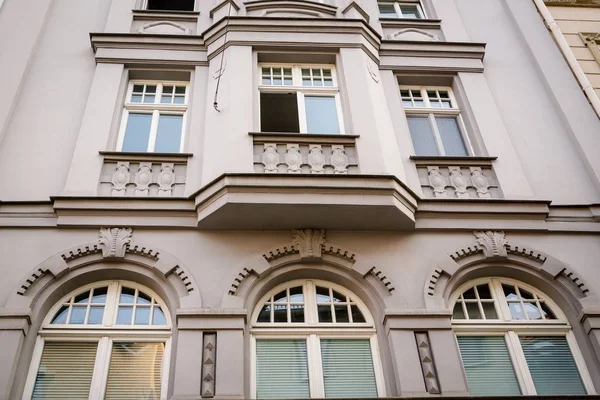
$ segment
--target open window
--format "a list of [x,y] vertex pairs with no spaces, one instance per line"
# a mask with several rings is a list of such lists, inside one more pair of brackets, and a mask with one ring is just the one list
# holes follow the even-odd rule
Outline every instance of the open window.
[[147,0],[146,7],[147,10],[164,11],[194,11],[195,0]]
[[312,65],[260,65],[260,123],[262,132],[306,133],[321,134],[338,134],[344,131],[336,76],[334,67],[330,65]]

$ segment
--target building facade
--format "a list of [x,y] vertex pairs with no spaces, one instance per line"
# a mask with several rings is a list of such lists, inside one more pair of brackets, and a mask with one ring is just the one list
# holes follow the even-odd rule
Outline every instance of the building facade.
[[0,398],[185,399],[412,397],[519,395],[595,395],[600,387],[600,121],[532,0],[224,0],[5,0],[0,5],[0,329]]

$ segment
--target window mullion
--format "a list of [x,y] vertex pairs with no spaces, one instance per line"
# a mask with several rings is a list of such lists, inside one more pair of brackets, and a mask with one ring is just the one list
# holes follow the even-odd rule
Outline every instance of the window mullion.
[[316,398],[324,398],[325,396],[324,381],[320,348],[320,338],[315,334],[311,334],[307,339],[308,355],[309,377],[311,397]]
[[152,119],[149,138],[148,140],[148,144],[147,151],[149,152],[153,152],[155,148],[155,144],[157,136],[159,117],[160,119],[160,114],[159,110],[155,109],[152,113]]
[[440,134],[435,120],[435,116],[433,112],[430,112],[428,115],[430,124],[433,132],[435,141],[438,148],[438,152],[440,156],[445,156],[445,149],[444,149]]
[[531,375],[528,368],[526,359],[522,349],[518,335],[513,331],[508,331],[506,335],[507,346],[511,357],[517,378],[521,387],[522,395],[537,395]]
[[306,291],[304,294],[305,310],[305,322],[309,324],[314,324],[318,322],[316,299],[316,289],[315,285],[313,281],[307,281],[305,285]]
[[105,306],[103,321],[103,326],[111,326],[115,324],[115,316],[117,311],[119,300],[119,288],[120,286],[116,281],[108,286],[107,296]]
[[106,382],[108,376],[109,362],[110,364],[111,342],[109,337],[102,337],[99,341],[96,356],[90,389],[89,400],[100,400],[104,398]]
[[404,17],[403,16],[400,6],[398,2],[394,2],[393,5],[397,15],[400,18]]
[[509,307],[504,294],[500,281],[493,279],[491,282],[492,290],[493,290],[500,309],[500,315],[504,321],[509,321],[512,319]]
[[300,133],[307,133],[307,124],[305,102],[304,97],[304,93],[298,90],[297,95],[298,115],[299,121]]

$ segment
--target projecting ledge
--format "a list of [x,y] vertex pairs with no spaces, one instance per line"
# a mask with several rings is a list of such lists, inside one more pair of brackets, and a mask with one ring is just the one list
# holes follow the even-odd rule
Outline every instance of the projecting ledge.
[[252,230],[271,229],[275,230],[292,229],[305,226],[315,228],[331,229],[374,230],[403,230],[414,229],[414,214],[416,210],[417,196],[392,176],[370,175],[245,174],[225,174],[218,178],[195,194],[195,203],[199,229],[214,230],[247,229]]

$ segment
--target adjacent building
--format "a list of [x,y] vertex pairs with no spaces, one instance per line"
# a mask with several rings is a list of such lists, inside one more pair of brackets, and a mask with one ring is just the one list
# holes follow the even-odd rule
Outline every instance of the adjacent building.
[[[193,399],[342,398],[557,395],[595,395],[600,385],[600,119],[533,0],[5,0],[0,2],[0,393],[1,399]],[[584,70],[597,48],[588,44],[575,50]],[[582,41],[581,32],[598,32],[582,25],[569,32]]]

